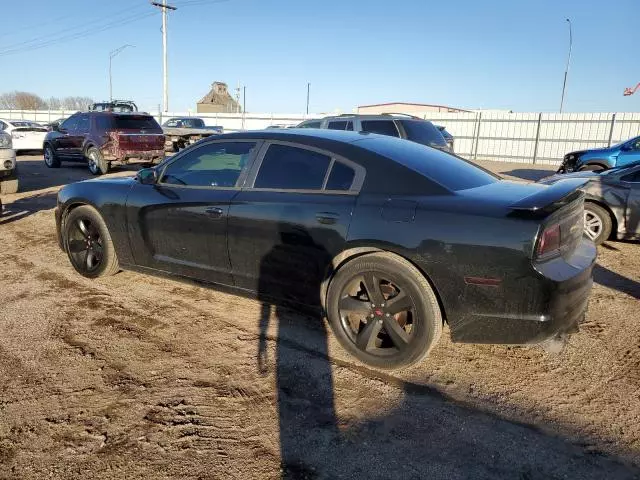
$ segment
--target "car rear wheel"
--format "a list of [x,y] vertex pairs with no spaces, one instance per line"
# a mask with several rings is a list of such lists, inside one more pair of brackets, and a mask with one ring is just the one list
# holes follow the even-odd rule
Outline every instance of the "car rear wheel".
[[44,148],[44,153],[43,151],[44,159],[45,163],[48,168],[60,168],[61,163],[55,152],[51,146],[51,145],[47,144]]
[[584,229],[585,233],[596,245],[600,245],[610,237],[612,229],[612,220],[609,212],[602,207],[592,202],[586,202],[584,209]]
[[96,278],[115,274],[119,269],[117,257],[107,226],[97,210],[90,206],[85,205],[73,209],[69,214],[64,223],[64,246],[70,260],[76,271],[87,278]]
[[391,253],[374,253],[358,257],[339,269],[330,283],[327,295],[327,316],[333,331],[342,346],[362,362],[374,367],[389,369],[404,367],[418,362],[425,357],[440,337],[442,329],[442,316],[435,293],[423,275],[407,261]]
[[97,175],[104,174],[108,173],[109,169],[109,163],[103,157],[100,151],[95,147],[90,147],[87,151],[85,155],[87,159],[89,169],[92,174]]

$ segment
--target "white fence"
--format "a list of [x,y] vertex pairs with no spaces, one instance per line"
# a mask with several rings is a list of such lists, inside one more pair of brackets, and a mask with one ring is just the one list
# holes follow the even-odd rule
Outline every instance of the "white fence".
[[[472,159],[493,160],[528,163],[558,164],[566,152],[611,145],[640,134],[640,113],[569,113],[565,114],[484,112],[476,113],[446,113],[435,112],[424,114],[425,118],[445,127],[455,138],[455,151],[461,156]],[[203,118],[207,125],[222,125],[226,132],[265,128],[271,125],[294,125],[307,118],[315,118],[321,115],[279,114],[261,114],[253,113],[241,114],[225,113],[195,114],[191,112],[171,112],[166,114],[154,113],[154,117],[161,122],[172,116],[197,116]],[[0,110],[0,118],[13,119],[26,119],[46,123],[75,112],[55,111],[34,111]]]

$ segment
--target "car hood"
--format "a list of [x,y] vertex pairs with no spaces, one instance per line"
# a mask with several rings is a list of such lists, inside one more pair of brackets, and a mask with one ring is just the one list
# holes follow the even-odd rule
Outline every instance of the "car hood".
[[104,177],[85,180],[78,183],[90,183],[111,184],[118,184],[118,185],[134,183],[136,181],[135,176],[127,176],[125,177]]

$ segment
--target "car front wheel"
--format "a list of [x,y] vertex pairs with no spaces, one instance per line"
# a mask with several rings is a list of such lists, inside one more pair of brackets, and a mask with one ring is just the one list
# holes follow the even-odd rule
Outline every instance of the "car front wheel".
[[425,357],[438,340],[442,330],[442,316],[436,296],[428,281],[413,265],[398,256],[386,252],[363,255],[349,262],[337,271],[329,286],[327,294],[327,317],[334,333],[343,347],[365,364],[378,368],[393,369],[415,364]]
[[76,271],[85,277],[94,278],[116,274],[119,269],[116,253],[106,224],[96,209],[87,205],[74,208],[65,220],[63,233],[65,249],[72,264]]
[[602,207],[592,202],[586,202],[584,209],[584,233],[598,246],[608,239],[611,234],[612,228],[612,220],[609,212]]

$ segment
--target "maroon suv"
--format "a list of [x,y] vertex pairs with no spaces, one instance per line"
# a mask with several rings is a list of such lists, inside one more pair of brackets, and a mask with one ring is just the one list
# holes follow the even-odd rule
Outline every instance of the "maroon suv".
[[135,161],[159,163],[164,157],[164,136],[161,128],[151,115],[144,113],[122,113],[91,111],[76,113],[60,124],[57,128],[46,135],[43,146],[45,164],[51,168],[59,168],[61,160],[87,162],[91,172],[96,175],[107,173],[112,163],[126,164]]

